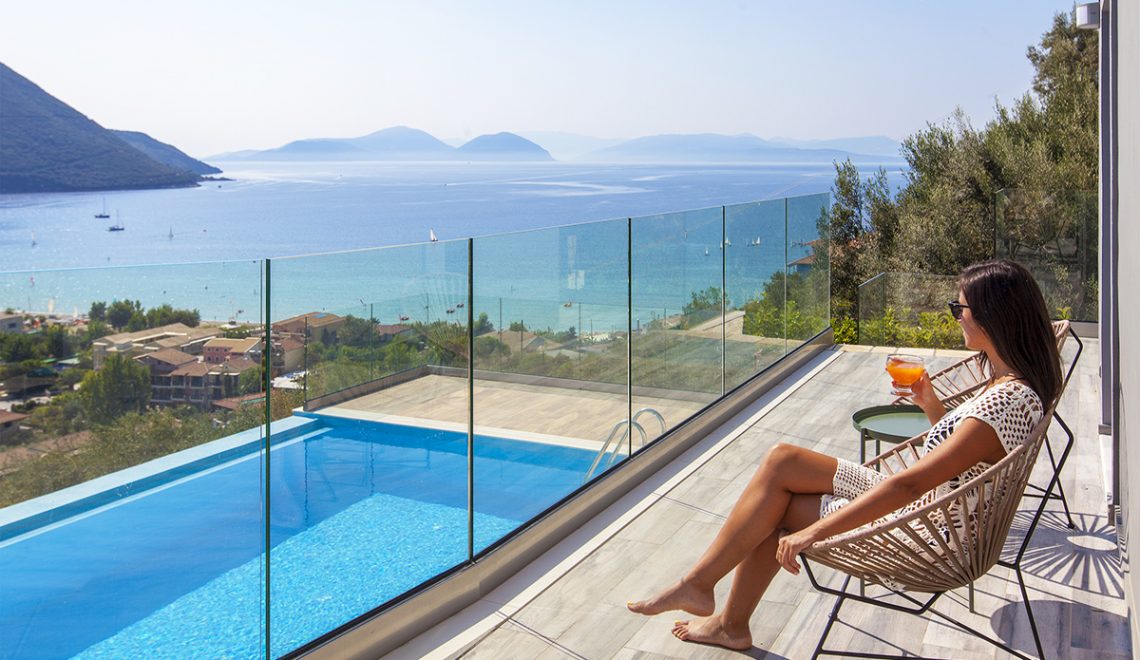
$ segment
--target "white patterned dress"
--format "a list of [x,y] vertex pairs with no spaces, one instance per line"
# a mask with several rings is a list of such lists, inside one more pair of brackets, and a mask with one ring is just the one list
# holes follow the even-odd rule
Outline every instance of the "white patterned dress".
[[[942,417],[931,429],[922,446],[922,455],[936,447],[953,433],[961,420],[968,418],[978,419],[993,428],[1006,452],[1012,451],[1027,438],[1044,413],[1044,408],[1039,397],[1029,386],[1018,380],[1012,380],[990,387]],[[840,458],[833,481],[833,494],[821,496],[820,518],[832,514],[886,478],[884,473]],[[891,519],[920,507],[950,492],[959,485],[983,473],[992,464],[980,461],[956,477],[930,491],[918,500],[884,518]]]

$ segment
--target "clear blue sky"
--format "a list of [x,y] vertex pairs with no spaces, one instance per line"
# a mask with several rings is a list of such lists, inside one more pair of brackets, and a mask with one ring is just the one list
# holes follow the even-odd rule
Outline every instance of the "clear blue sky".
[[802,139],[878,135],[899,139],[961,106],[979,126],[991,118],[995,98],[1007,103],[1028,89],[1033,74],[1024,52],[1050,25],[1054,12],[1071,10],[1073,3],[1054,0],[957,0],[953,2],[842,0],[788,2],[625,0],[410,1],[346,0],[324,3],[281,0],[170,2],[147,0],[5,2],[0,10],[0,60],[107,128],[141,130],[197,156],[238,149],[274,147],[301,137],[351,137],[394,125],[414,126],[446,139],[500,131],[557,130],[603,137],[635,137],[660,133],[712,132]]

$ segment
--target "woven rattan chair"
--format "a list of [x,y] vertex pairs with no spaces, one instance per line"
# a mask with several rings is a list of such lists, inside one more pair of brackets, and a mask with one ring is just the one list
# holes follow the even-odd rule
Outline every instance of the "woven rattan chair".
[[[1003,561],[1001,553],[1042,444],[1047,444],[1047,431],[1054,416],[1046,413],[1024,442],[980,475],[930,503],[891,520],[817,542],[801,554],[802,563],[815,589],[838,596],[813,657],[832,655],[851,657],[885,658],[890,656],[824,648],[844,601],[852,600],[921,616],[928,611],[1020,658],[1027,657],[993,638],[930,608],[945,591],[967,586],[987,573],[996,564],[1014,569],[1039,655],[1045,657],[1019,563],[1025,552],[1047,501],[1043,498],[1025,534],[1015,560]],[[891,475],[912,466],[921,456],[919,450],[925,438],[925,433],[880,454],[865,465]],[[905,606],[847,590],[852,578],[885,586],[910,604]],[[840,589],[823,586],[814,575],[809,562],[817,562],[848,575]],[[944,521],[958,521],[960,533],[950,533],[948,539],[939,533]],[[904,592],[924,592],[932,595],[924,602]],[[1073,434],[1059,417],[1058,422],[1071,439]],[[1055,472],[1049,488],[1059,479]]]
[[[990,372],[983,359],[983,354],[979,352],[932,374],[930,378],[933,389],[949,410],[956,408],[971,398],[986,385],[990,377]],[[1077,350],[1064,376],[1062,390],[1066,387],[1083,351],[1083,344],[1066,319],[1052,322],[1059,354],[1070,335],[1077,344]],[[1029,496],[1060,500],[1070,528],[1075,526],[1060,479],[1056,479],[1056,493],[1035,484],[1028,484],[1033,491]],[[1059,474],[1065,464],[1058,461],[1051,445],[1046,441],[1045,448],[1055,473]],[[909,399],[901,396],[892,403],[898,405],[911,403]],[[1067,455],[1072,447],[1066,447],[1061,454]]]

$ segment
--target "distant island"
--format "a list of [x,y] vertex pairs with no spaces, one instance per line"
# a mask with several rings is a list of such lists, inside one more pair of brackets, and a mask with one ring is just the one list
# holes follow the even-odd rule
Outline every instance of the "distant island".
[[[807,142],[802,142],[797,146],[773,140],[767,140],[748,134],[729,136],[717,134],[666,134],[633,139],[586,154],[580,160],[621,163],[697,162],[720,163],[812,163],[842,161],[847,159],[880,161],[884,159],[900,158],[896,146],[893,157],[881,153],[871,154],[836,148],[840,143],[860,144],[859,139]],[[891,141],[887,138],[863,138],[865,144],[881,148]]]
[[[882,136],[817,140],[763,139],[752,135],[686,134],[655,135],[628,140],[606,140],[564,133],[533,133],[538,138],[546,137],[575,162],[622,163],[828,163],[849,159],[866,162],[902,161],[898,142]],[[556,160],[551,153],[534,141],[515,133],[505,132],[480,136],[454,147],[419,129],[398,125],[356,138],[320,138],[297,140],[277,148],[223,153],[210,157],[216,161],[342,161],[365,160],[426,162],[449,161],[486,161],[547,162]]]
[[258,151],[242,151],[213,156],[217,160],[289,161],[335,161],[358,160],[412,161],[513,161],[520,162],[553,161],[551,155],[539,145],[516,134],[504,132],[476,137],[457,148],[447,144],[424,131],[403,126],[395,126],[356,138],[322,138],[298,140],[277,148]]
[[219,169],[193,159],[177,149],[138,132],[108,130],[48,93],[4,64],[0,63],[0,157],[0,193],[63,192],[186,187],[196,186],[203,175],[221,173]]

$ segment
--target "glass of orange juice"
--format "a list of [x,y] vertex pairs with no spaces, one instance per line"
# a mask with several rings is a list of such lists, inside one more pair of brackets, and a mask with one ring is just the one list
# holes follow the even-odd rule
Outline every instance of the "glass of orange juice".
[[893,385],[892,394],[899,396],[913,396],[911,385],[922,377],[925,368],[923,358],[916,356],[904,354],[889,354],[886,360],[886,370],[891,375]]

